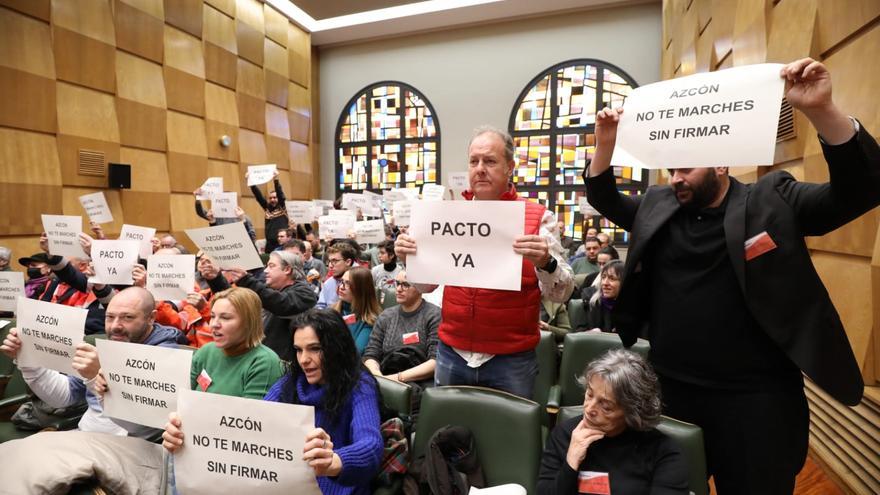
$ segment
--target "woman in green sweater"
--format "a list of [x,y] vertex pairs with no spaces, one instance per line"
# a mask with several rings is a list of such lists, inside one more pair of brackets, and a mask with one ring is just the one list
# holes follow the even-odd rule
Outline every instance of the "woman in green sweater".
[[243,288],[232,288],[215,294],[213,298],[209,328],[215,341],[198,349],[193,356],[191,371],[191,385],[194,390],[247,398],[261,399],[269,389],[283,374],[282,364],[276,353],[262,344],[263,330],[261,315],[262,307],[260,299],[253,291]]
[[369,269],[360,266],[347,269],[338,285],[337,290],[340,299],[331,308],[341,314],[351,333],[359,356],[362,355],[369,341],[373,326],[382,310],[376,295],[372,274]]

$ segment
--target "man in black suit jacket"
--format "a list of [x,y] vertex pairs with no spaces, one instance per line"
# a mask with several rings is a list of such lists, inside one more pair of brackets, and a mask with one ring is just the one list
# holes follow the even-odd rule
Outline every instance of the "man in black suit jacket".
[[803,236],[822,235],[845,224],[880,204],[880,151],[875,140],[856,121],[840,112],[831,99],[831,76],[821,63],[805,58],[782,68],[788,103],[805,114],[818,131],[830,173],[828,184],[800,183],[785,171],[771,172],[752,184],[743,184],[728,176],[726,167],[670,170],[670,186],[651,186],[643,196],[620,195],[609,167],[621,110],[604,109],[596,115],[596,153],[585,175],[588,199],[603,215],[632,234],[622,287],[612,318],[625,346],[631,346],[640,335],[651,341],[651,360],[660,375],[666,414],[703,427],[708,465],[719,494],[791,493],[807,453],[809,414],[803,390],[801,370],[839,401],[853,406],[862,399],[863,381],[839,317],[811,261]]

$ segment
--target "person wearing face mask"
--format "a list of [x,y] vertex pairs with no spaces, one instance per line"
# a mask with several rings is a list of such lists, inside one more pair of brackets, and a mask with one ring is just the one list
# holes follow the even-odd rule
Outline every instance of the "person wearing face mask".
[[[542,495],[574,495],[578,493],[606,493],[668,495],[685,495],[689,493],[687,460],[675,442],[655,428],[660,419],[661,403],[658,379],[648,363],[638,354],[621,349],[608,352],[587,366],[581,382],[586,388],[583,406],[583,415],[560,423],[555,427],[547,441],[541,460],[537,490]],[[590,483],[606,485],[603,491],[590,490]]]
[[[314,406],[316,428],[306,436],[302,457],[313,469],[322,493],[328,495],[366,495],[371,493],[370,485],[378,470],[383,450],[380,426],[378,387],[374,378],[359,361],[352,339],[341,317],[332,310],[312,309],[298,316],[294,322],[293,344],[296,350],[296,360],[291,363],[289,370],[271,388],[263,399],[267,401]],[[173,415],[163,436],[163,445],[169,452],[176,452],[185,447],[185,437],[179,416]]]
[[52,271],[49,265],[49,256],[45,253],[37,253],[31,256],[19,258],[18,263],[27,268],[26,272],[27,278],[25,285],[25,294],[27,298],[34,299],[41,299],[49,292],[48,298],[52,296],[48,289],[53,289],[57,282],[52,276]]

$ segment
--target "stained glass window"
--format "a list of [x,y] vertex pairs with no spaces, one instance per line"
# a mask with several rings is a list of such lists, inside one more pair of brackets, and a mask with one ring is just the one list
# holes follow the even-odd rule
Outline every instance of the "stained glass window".
[[433,107],[423,95],[415,89],[403,83],[386,81],[373,84],[361,90],[348,103],[340,116],[337,127],[336,144],[337,154],[336,163],[337,177],[336,184],[338,193],[365,190],[378,191],[395,187],[420,187],[425,183],[438,183],[440,178],[439,125]]
[[[591,59],[580,59],[562,63],[549,68],[533,79],[521,93],[511,112],[509,128],[514,140],[516,168],[513,179],[520,196],[542,203],[556,213],[558,220],[564,222],[566,235],[580,242],[586,229],[592,227],[611,235],[617,245],[626,245],[629,239],[628,233],[600,216],[586,218],[581,214],[579,206],[585,191],[581,174],[595,151],[595,117],[598,110],[606,106],[614,108],[622,106],[626,98],[637,85],[629,75],[611,64]],[[627,194],[643,194],[648,184],[647,176],[642,170],[628,167],[613,167],[619,190]]]

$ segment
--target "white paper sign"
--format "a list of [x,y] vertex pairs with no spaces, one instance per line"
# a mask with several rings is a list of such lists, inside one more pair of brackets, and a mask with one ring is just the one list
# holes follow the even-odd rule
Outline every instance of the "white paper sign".
[[75,353],[75,346],[83,340],[87,310],[79,308],[19,297],[16,314],[18,331],[22,344],[17,356],[18,367],[44,367],[75,376],[79,376],[71,366],[72,360]]
[[104,284],[132,285],[132,270],[137,263],[140,244],[136,241],[104,240],[94,240],[92,244],[91,252],[95,273],[94,280]]
[[468,172],[455,172],[449,174],[449,187],[454,190],[459,191],[463,191],[469,189],[469,177]]
[[579,199],[579,211],[582,215],[587,216],[596,216],[601,215],[587,200],[587,196],[580,196]]
[[152,254],[152,245],[151,240],[155,235],[156,229],[154,228],[123,224],[120,234],[119,240],[139,241],[139,250],[138,254],[139,258],[146,259]]
[[248,170],[247,185],[249,186],[265,184],[272,181],[277,168],[276,164],[269,164],[265,165],[258,165],[248,166]]
[[153,295],[156,300],[182,300],[186,298],[188,293],[193,291],[195,284],[195,255],[154,255],[149,257],[147,267],[147,290]]
[[320,214],[316,215],[316,218],[323,215],[328,214],[326,213],[334,208],[334,202],[331,200],[327,200],[314,199],[312,202],[314,206],[323,208]]
[[734,68],[713,72],[706,72],[638,87],[626,99],[625,111],[620,120],[612,165],[632,166],[652,169],[673,168],[773,165],[778,121],[785,82],[779,75],[782,64],[759,64]]
[[348,237],[348,233],[353,229],[356,221],[354,215],[337,215],[328,215],[322,216],[318,219],[319,223],[319,231],[322,238],[329,237],[333,239],[344,239]]
[[242,222],[235,222],[203,228],[189,229],[185,231],[192,241],[211,258],[215,260],[221,269],[225,269],[238,267],[247,270],[263,267],[263,264]]
[[44,230],[47,234],[50,254],[71,257],[82,257],[85,255],[79,243],[78,236],[82,229],[82,216],[48,215],[42,214],[42,222]]
[[418,201],[405,200],[400,201],[395,201],[393,204],[393,214],[394,222],[398,227],[410,225],[410,219],[412,204]]
[[200,194],[196,196],[196,199],[201,200],[211,200],[214,194],[223,192],[223,177],[209,177],[200,187]]
[[431,184],[427,183],[422,185],[422,199],[428,201],[439,201],[443,200],[446,191],[446,187],[441,185],[435,184]]
[[0,329],[2,329],[6,327],[9,323],[12,323],[8,320],[0,320]]
[[344,193],[343,198],[342,205],[344,209],[356,212],[359,208],[363,216],[376,217],[381,215],[380,211],[372,197],[361,194],[353,193]]
[[285,204],[289,220],[299,224],[306,224],[311,223],[314,219],[314,206],[312,202],[308,201],[286,201]]
[[112,222],[113,218],[112,214],[103,192],[98,192],[85,195],[79,197],[79,201],[89,217],[91,221],[99,224]]
[[[174,454],[176,488],[183,495],[214,495],[221,486],[224,493],[255,493],[270,495],[321,495],[313,470],[302,458],[305,437],[314,427],[314,407],[182,390],[178,399],[178,410],[185,434],[184,447]],[[265,451],[274,451],[275,455],[266,455]]]
[[169,413],[177,411],[177,392],[190,389],[190,371],[193,352],[189,350],[115,341],[99,338],[96,343],[103,375],[108,383],[108,391],[104,394],[103,409],[105,415],[127,421],[156,428],[163,428],[167,422]]
[[212,211],[215,218],[238,218],[235,212],[237,205],[237,192],[223,192],[221,193],[214,193],[212,200]]
[[512,246],[516,237],[521,236],[524,230],[525,206],[524,201],[497,201],[439,202],[423,201],[413,203],[409,235],[415,239],[418,247],[418,254],[407,256],[407,277],[409,282],[519,291],[521,287],[522,256],[515,253]]
[[313,221],[317,220],[320,217],[326,214],[326,212],[323,206],[312,206],[312,211]]
[[0,312],[14,312],[16,309],[18,297],[25,297],[24,280],[24,274],[20,272],[10,271],[0,271]]
[[356,211],[348,210],[340,210],[330,209],[327,214],[329,216],[345,216],[350,217],[356,219],[357,215]]
[[357,234],[357,243],[376,244],[385,240],[384,222],[381,220],[370,220],[364,221],[356,222],[354,226]]

